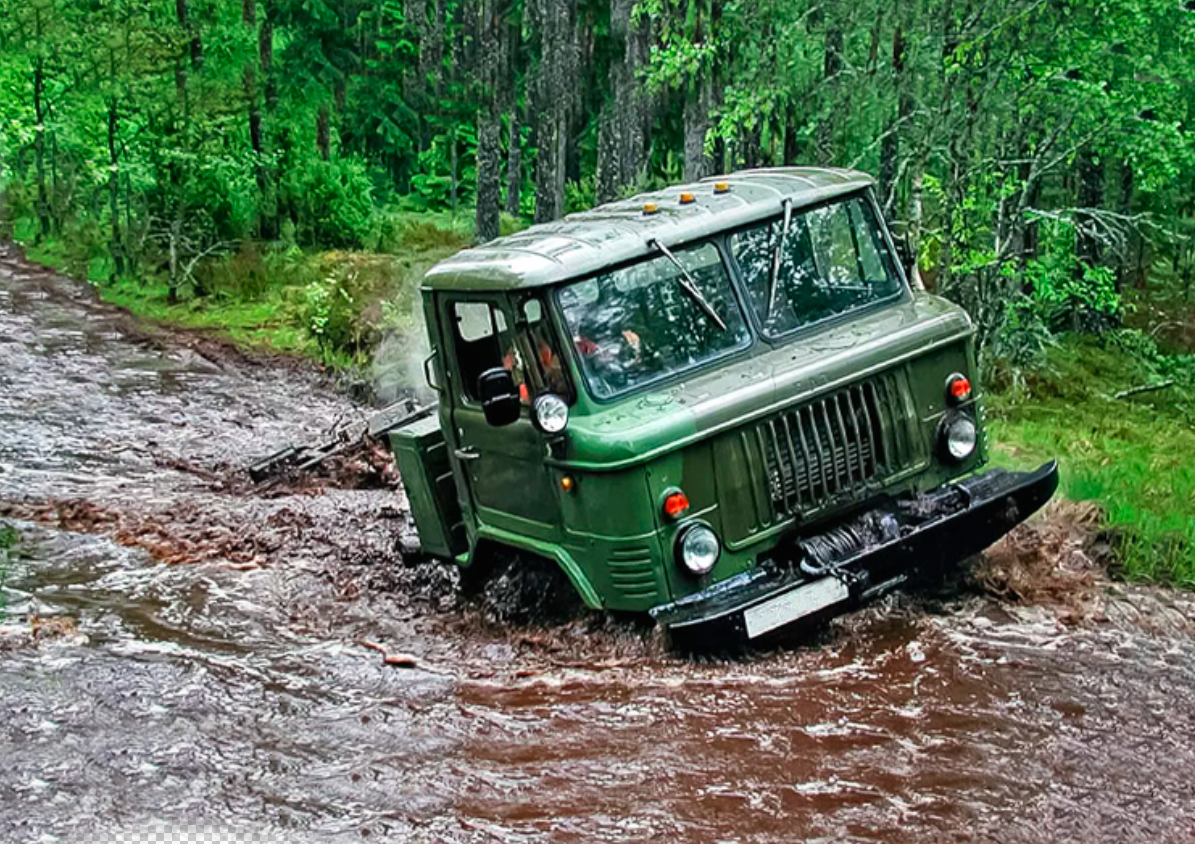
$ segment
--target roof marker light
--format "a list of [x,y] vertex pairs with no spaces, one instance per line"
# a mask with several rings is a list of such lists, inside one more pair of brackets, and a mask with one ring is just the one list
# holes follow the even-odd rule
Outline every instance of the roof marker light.
[[651,215],[656,213],[660,210],[658,204],[653,202],[648,202],[643,204],[642,210],[645,215]]
[[686,204],[690,204],[695,202],[696,198],[694,194],[689,192],[682,192],[679,196],[679,203],[683,205]]
[[714,187],[714,194],[724,194],[730,192],[730,186],[728,182],[715,182]]

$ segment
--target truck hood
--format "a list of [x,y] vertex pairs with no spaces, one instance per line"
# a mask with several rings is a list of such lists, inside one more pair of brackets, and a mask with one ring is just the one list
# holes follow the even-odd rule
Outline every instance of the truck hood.
[[920,294],[870,314],[811,332],[774,349],[761,343],[746,357],[660,388],[630,397],[589,414],[575,416],[569,426],[566,455],[557,465],[591,471],[612,471],[655,459],[664,454],[770,414],[789,405],[862,378],[943,345],[959,341],[974,332],[971,321],[962,309],[938,297]]

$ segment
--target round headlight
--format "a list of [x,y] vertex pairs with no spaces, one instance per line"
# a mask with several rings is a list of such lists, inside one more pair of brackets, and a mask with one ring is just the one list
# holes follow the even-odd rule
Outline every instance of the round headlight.
[[543,432],[549,434],[558,434],[564,431],[567,426],[569,418],[569,406],[560,396],[549,393],[538,397],[533,404],[533,414],[536,425]]
[[716,534],[709,526],[698,524],[687,529],[680,537],[678,551],[680,562],[691,572],[696,575],[703,575],[712,570],[720,555],[720,544]]
[[975,423],[969,418],[965,416],[955,416],[946,422],[944,430],[944,442],[946,450],[950,457],[957,461],[962,461],[969,457],[974,452],[977,442],[977,429]]

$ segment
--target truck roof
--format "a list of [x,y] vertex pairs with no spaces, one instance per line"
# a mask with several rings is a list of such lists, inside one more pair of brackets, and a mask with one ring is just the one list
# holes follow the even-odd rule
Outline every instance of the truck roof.
[[[871,186],[875,180],[861,172],[841,169],[788,167],[750,170],[708,178],[695,183],[674,186],[610,203],[467,249],[436,265],[425,275],[424,288],[440,290],[505,290],[534,287],[589,275],[612,265],[651,254],[650,241],[656,240],[670,247],[779,214],[782,200],[789,197],[797,208],[821,202]],[[681,205],[680,194],[692,192],[695,201]],[[659,209],[654,213],[645,213],[644,206],[653,202]],[[728,191],[715,193],[716,183],[726,183]]]

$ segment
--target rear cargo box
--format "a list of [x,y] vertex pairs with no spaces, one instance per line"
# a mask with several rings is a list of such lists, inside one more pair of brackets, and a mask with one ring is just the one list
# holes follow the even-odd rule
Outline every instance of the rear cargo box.
[[467,539],[448,451],[437,414],[433,413],[389,431],[390,448],[394,453],[418,532],[422,549],[429,555],[450,560],[467,550]]

